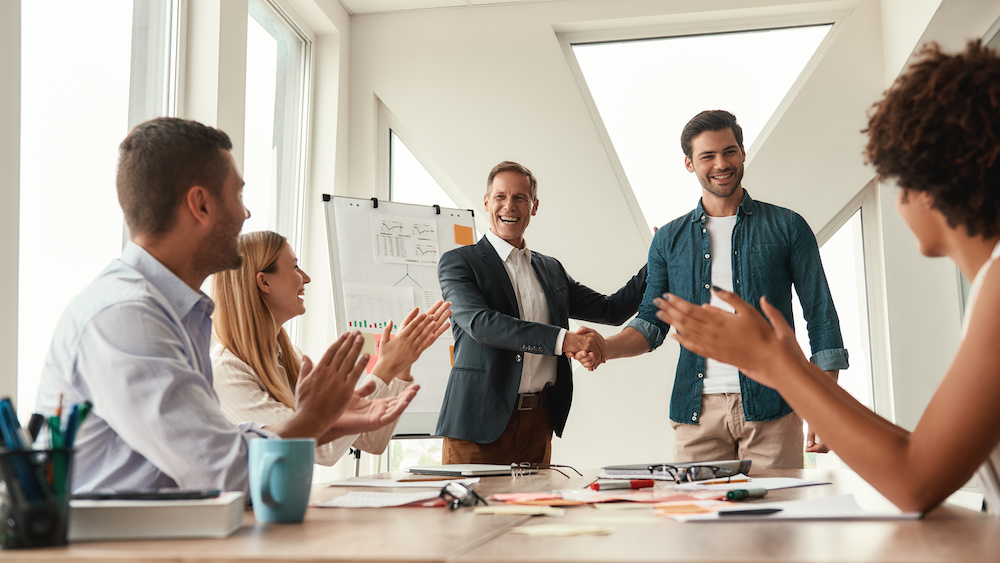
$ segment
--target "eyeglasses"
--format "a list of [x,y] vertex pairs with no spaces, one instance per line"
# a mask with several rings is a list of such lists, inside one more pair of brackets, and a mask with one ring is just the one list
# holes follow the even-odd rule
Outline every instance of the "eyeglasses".
[[580,472],[571,466],[567,465],[547,464],[543,464],[527,462],[511,463],[511,476],[516,477],[531,474],[544,469],[550,469],[559,473],[569,479],[569,475],[557,468],[563,468],[570,469],[578,475],[583,476]]
[[477,506],[480,502],[484,505],[488,505],[487,501],[477,492],[466,484],[455,482],[450,482],[442,488],[439,494],[440,498],[444,499],[450,510],[453,510],[461,506]]
[[654,478],[667,478],[672,479],[677,483],[698,481],[712,479],[726,478],[727,483],[734,473],[732,469],[708,465],[691,465],[677,466],[666,464],[650,465],[648,468]]

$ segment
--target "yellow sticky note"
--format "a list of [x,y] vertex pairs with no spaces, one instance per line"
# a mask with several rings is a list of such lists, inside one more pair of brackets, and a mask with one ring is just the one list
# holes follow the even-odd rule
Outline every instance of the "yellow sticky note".
[[472,227],[455,224],[454,226],[455,240],[456,244],[463,245],[470,245],[475,242]]

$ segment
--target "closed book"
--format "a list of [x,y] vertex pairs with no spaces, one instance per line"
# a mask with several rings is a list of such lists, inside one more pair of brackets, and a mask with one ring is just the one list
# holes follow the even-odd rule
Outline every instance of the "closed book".
[[200,538],[223,538],[229,536],[242,526],[245,504],[243,492],[223,492],[217,497],[205,499],[165,500],[70,500],[70,508],[68,538],[70,542],[77,541]]

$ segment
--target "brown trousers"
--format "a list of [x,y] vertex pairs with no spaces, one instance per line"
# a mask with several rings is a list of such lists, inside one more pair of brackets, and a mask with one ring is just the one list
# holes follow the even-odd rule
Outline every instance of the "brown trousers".
[[445,437],[442,448],[442,464],[488,463],[493,464],[505,464],[527,462],[549,464],[551,457],[552,428],[550,423],[548,405],[544,404],[536,408],[522,411],[514,410],[503,433],[496,441],[485,444]]

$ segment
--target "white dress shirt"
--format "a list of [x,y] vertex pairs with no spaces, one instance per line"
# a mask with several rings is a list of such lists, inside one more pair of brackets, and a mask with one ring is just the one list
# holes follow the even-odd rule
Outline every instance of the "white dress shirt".
[[[551,316],[544,291],[531,264],[531,255],[526,243],[522,249],[518,249],[490,231],[485,234],[504,265],[513,286],[521,320],[543,324],[551,324]],[[562,328],[557,337],[554,356],[524,353],[519,393],[531,393],[541,391],[547,386],[555,383],[557,374],[557,356],[562,354],[562,348],[567,330]]]
[[37,403],[40,414],[53,414],[61,392],[65,409],[88,399],[94,408],[77,433],[71,490],[81,492],[103,489],[155,489],[159,488],[216,489],[248,492],[248,441],[253,438],[277,436],[257,423],[231,424],[222,413],[213,385],[209,349],[213,303],[207,295],[191,288],[139,246],[129,242],[120,259],[112,262],[65,310],[57,326],[41,376]]
[[[294,410],[277,400],[267,392],[264,382],[250,366],[216,341],[211,346],[211,359],[214,376],[214,387],[220,399],[223,413],[233,423],[251,420],[270,426],[281,424],[294,414]],[[374,431],[359,435],[348,435],[318,446],[315,453],[316,464],[332,465],[341,459],[352,444],[370,453],[380,454],[385,450],[395,427],[395,422]],[[395,377],[389,385],[371,373],[366,379],[375,381],[376,390],[366,398],[378,399],[397,395],[411,384]],[[286,372],[279,362],[279,377],[286,378]],[[296,348],[295,352],[301,361],[301,351]]]

